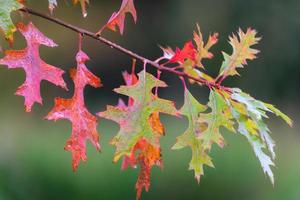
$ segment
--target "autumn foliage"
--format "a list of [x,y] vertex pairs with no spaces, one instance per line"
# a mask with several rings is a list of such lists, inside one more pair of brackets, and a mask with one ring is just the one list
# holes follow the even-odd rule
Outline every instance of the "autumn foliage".
[[[65,150],[71,152],[73,170],[76,171],[81,161],[87,161],[86,142],[91,142],[96,150],[100,151],[100,138],[97,128],[97,116],[103,118],[117,122],[120,128],[118,133],[112,138],[111,143],[116,149],[113,160],[115,163],[122,159],[122,171],[129,167],[135,168],[139,165],[140,171],[136,185],[137,199],[139,199],[144,188],[147,192],[150,187],[151,168],[155,166],[162,168],[163,163],[160,139],[166,134],[164,126],[160,119],[161,113],[178,117],[185,117],[188,121],[188,126],[184,133],[178,137],[172,149],[178,150],[186,147],[190,148],[192,154],[189,169],[194,171],[195,177],[198,182],[204,174],[204,166],[215,167],[209,154],[215,143],[222,149],[226,143],[221,132],[222,127],[231,132],[242,134],[249,142],[264,171],[274,184],[274,177],[272,169],[274,165],[275,153],[274,148],[275,144],[270,135],[270,131],[265,122],[270,112],[280,117],[292,127],[292,120],[272,105],[255,99],[238,88],[231,88],[223,85],[223,81],[230,76],[239,75],[238,69],[246,66],[248,62],[256,58],[259,52],[253,46],[259,42],[261,38],[257,37],[257,33],[252,27],[244,31],[240,29],[229,37],[229,42],[232,48],[232,53],[223,52],[224,59],[217,77],[210,76],[207,71],[209,67],[204,64],[204,60],[213,58],[212,48],[218,41],[218,33],[210,34],[206,42],[198,24],[191,38],[181,48],[161,47],[163,53],[155,62],[137,55],[123,48],[118,48],[134,59],[132,72],[123,72],[125,84],[113,90],[117,93],[127,96],[127,100],[120,99],[118,105],[108,105],[106,109],[94,115],[85,107],[84,90],[87,85],[97,88],[102,86],[100,79],[88,70],[86,64],[89,60],[88,56],[81,48],[83,33],[77,29],[73,30],[79,32],[79,49],[75,59],[78,67],[70,69],[70,76],[74,83],[74,93],[71,99],[56,98],[54,107],[45,118],[53,121],[65,119],[70,121],[72,125],[72,132],[65,146]],[[8,42],[13,43],[13,33],[18,30],[25,38],[27,45],[25,49],[19,50],[5,50],[4,57],[0,59],[0,64],[6,66],[10,69],[21,68],[25,71],[26,77],[25,83],[18,88],[16,94],[25,97],[25,111],[29,113],[35,103],[43,104],[40,90],[40,82],[45,80],[67,90],[67,86],[62,77],[64,71],[47,63],[40,58],[39,49],[41,45],[53,48],[57,46],[55,42],[47,37],[31,23],[26,25],[20,22],[15,26],[10,17],[11,12],[18,10],[40,16],[26,7],[26,2],[22,0],[0,0],[0,28]],[[120,9],[112,14],[106,24],[90,37],[103,41],[101,34],[104,30],[118,31],[123,35],[126,16],[131,15],[135,23],[137,22],[137,12],[133,0],[123,0]],[[184,90],[184,103],[181,108],[176,108],[174,102],[159,97],[159,88],[168,86],[160,77],[160,73],[169,73],[177,76],[181,79]],[[187,81],[191,84],[208,87],[210,91],[208,102],[204,105],[199,102],[188,89]],[[93,3],[88,0],[72,0],[74,5],[80,4],[83,16],[87,16],[87,5]],[[55,13],[55,9],[60,6],[56,0],[49,0],[49,9],[51,13]],[[136,59],[143,62],[143,70],[138,73],[136,71]],[[150,66],[157,68],[157,75],[151,74],[146,70]],[[115,43],[109,42],[110,47],[117,47]],[[53,17],[44,15],[50,22]]]

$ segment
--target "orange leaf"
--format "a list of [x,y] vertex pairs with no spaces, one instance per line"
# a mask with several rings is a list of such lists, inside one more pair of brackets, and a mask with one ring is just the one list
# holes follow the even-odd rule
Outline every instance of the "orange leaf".
[[84,101],[84,89],[86,85],[90,85],[96,88],[101,87],[100,79],[93,74],[86,68],[85,63],[89,59],[87,55],[83,52],[79,51],[76,56],[77,64],[77,70],[73,69],[70,74],[74,82],[75,87],[74,96],[70,99],[55,98],[55,105],[51,112],[47,115],[46,119],[50,120],[69,119],[72,123],[72,134],[66,143],[65,150],[72,152],[73,170],[76,171],[79,164],[81,160],[85,161],[87,160],[86,151],[86,141],[89,139],[98,151],[100,150],[99,137],[97,130],[97,118],[89,112],[85,106]]
[[200,30],[200,27],[197,23],[197,26],[198,32],[194,31],[194,40],[197,46],[197,56],[196,61],[197,59],[196,65],[199,67],[204,69],[204,65],[202,64],[202,60],[205,59],[212,59],[214,55],[209,51],[213,45],[214,46],[218,41],[218,38],[219,34],[217,33],[210,35],[206,44],[204,42],[202,34]]
[[161,152],[160,148],[155,147],[152,145],[141,139],[137,145],[140,146],[140,153],[138,157],[138,160],[141,166],[141,170],[135,187],[136,187],[137,193],[136,199],[138,200],[140,199],[143,188],[148,192],[150,188],[150,179],[151,169],[154,165],[161,166],[162,166],[161,153]]

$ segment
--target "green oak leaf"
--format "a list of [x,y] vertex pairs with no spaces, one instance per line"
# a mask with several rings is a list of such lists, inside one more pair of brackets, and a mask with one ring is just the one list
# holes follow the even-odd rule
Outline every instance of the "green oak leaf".
[[206,124],[207,125],[207,129],[201,134],[201,138],[204,140],[204,144],[206,148],[210,150],[213,143],[219,144],[218,145],[222,148],[224,147],[225,142],[220,132],[220,128],[223,127],[233,132],[235,132],[233,117],[231,113],[230,108],[227,104],[223,97],[216,91],[211,89],[208,105],[211,109],[211,112],[206,114],[204,113],[200,115],[200,120],[201,122]]
[[23,5],[16,0],[0,0],[0,29],[4,32],[5,38],[11,42],[13,41],[13,34],[16,30],[16,28],[14,25],[10,16],[11,12],[19,9],[23,7]]
[[242,68],[247,64],[247,60],[252,60],[256,58],[256,56],[259,52],[260,51],[252,48],[251,47],[259,42],[261,38],[257,37],[256,36],[257,33],[255,29],[248,28],[246,32],[244,32],[240,29],[239,28],[238,35],[233,34],[230,38],[229,36],[229,41],[233,49],[233,53],[230,55],[226,54],[228,53],[223,52],[224,60],[221,67],[220,71],[219,76],[224,78],[228,76],[238,75],[237,68]]
[[201,113],[207,110],[207,106],[200,104],[192,95],[186,88],[185,91],[185,97],[184,104],[180,110],[181,114],[187,117],[189,124],[186,130],[183,135],[179,136],[176,143],[171,149],[180,149],[189,146],[192,151],[192,158],[189,165],[189,169],[195,171],[195,177],[199,182],[201,177],[204,173],[203,169],[203,165],[207,165],[213,168],[213,163],[212,163],[207,151],[202,144],[203,142],[199,137],[202,133],[204,128],[199,121],[200,112]]
[[218,93],[212,90],[210,96],[208,105],[211,109],[211,112],[207,114],[203,113],[207,110],[207,106],[202,105],[194,98],[190,92],[186,88],[185,93],[185,101],[183,106],[180,110],[180,113],[188,118],[189,124],[187,129],[184,134],[178,137],[176,143],[173,147],[173,149],[180,149],[185,147],[190,146],[192,150],[192,158],[189,169],[194,170],[195,174],[195,178],[200,182],[200,177],[204,174],[203,167],[205,165],[212,167],[214,167],[210,157],[208,154],[211,148],[212,144],[216,143],[223,148],[224,140],[219,131],[220,127],[223,126],[227,128],[232,131],[235,131],[231,119],[232,117],[228,111],[228,107],[226,103]]
[[116,92],[128,96],[134,100],[134,105],[126,107],[112,106],[108,106],[106,111],[98,113],[99,116],[116,122],[120,125],[120,129],[117,135],[112,139],[111,143],[116,146],[116,151],[114,159],[116,163],[121,157],[125,155],[129,156],[134,146],[140,139],[144,139],[155,147],[159,147],[159,139],[161,135],[153,130],[149,122],[149,116],[155,112],[159,112],[172,115],[178,115],[178,112],[175,107],[173,102],[155,96],[152,91],[155,87],[167,87],[167,85],[162,81],[156,78],[152,75],[144,71],[143,71],[138,74],[139,80],[137,84],[130,86],[122,86],[114,90]]

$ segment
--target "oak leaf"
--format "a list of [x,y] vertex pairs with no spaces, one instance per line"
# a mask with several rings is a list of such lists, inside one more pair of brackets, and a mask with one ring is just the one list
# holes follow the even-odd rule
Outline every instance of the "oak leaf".
[[76,171],[81,160],[86,161],[87,160],[86,151],[86,141],[89,140],[98,151],[100,150],[99,137],[97,130],[97,118],[89,112],[85,106],[84,101],[84,89],[88,84],[96,88],[100,87],[101,85],[100,79],[90,72],[85,66],[85,62],[89,60],[88,56],[82,51],[79,51],[76,56],[77,65],[77,69],[72,69],[70,73],[75,85],[74,94],[72,98],[70,99],[55,98],[55,105],[51,112],[45,118],[49,120],[53,120],[68,119],[72,124],[72,132],[71,136],[66,143],[65,150],[72,152],[72,166],[74,171]]
[[32,107],[35,102],[42,104],[42,98],[40,92],[40,84],[42,80],[46,80],[56,85],[66,89],[66,85],[62,77],[64,71],[60,69],[46,63],[41,59],[39,53],[39,49],[40,45],[44,45],[50,47],[56,47],[57,45],[50,39],[45,36],[30,22],[27,26],[21,23],[17,25],[19,30],[25,38],[27,42],[27,47],[22,50],[9,50],[5,51],[5,57],[0,60],[0,64],[7,65],[9,69],[19,68],[23,68],[26,74],[26,79],[24,84],[18,88],[16,94],[19,95],[24,96],[25,100],[25,107],[27,112],[30,112]]
[[107,28],[113,31],[117,31],[117,27],[118,27],[121,34],[122,35],[124,31],[124,25],[126,14],[129,13],[131,14],[133,18],[135,23],[137,22],[137,15],[136,10],[134,4],[134,0],[123,0],[122,3],[120,10],[118,12],[114,12],[108,21],[106,25],[105,25],[98,31],[96,35],[100,35],[105,28]]
[[114,158],[114,162],[116,162],[122,157],[126,155],[129,157],[135,145],[140,139],[144,139],[152,145],[159,148],[159,141],[160,135],[155,132],[152,128],[149,122],[149,118],[152,114],[156,112],[160,112],[172,115],[176,115],[178,114],[173,102],[163,99],[156,97],[152,92],[153,88],[158,87],[166,87],[167,85],[163,82],[157,79],[152,75],[144,71],[143,71],[138,74],[139,80],[135,85],[131,86],[122,86],[114,90],[116,92],[128,96],[134,100],[134,105],[129,107],[123,108],[112,106],[107,106],[107,110],[103,112],[98,113],[99,116],[108,119],[112,120],[116,122],[120,125],[120,130],[118,134],[112,139],[111,143],[116,146],[116,152]]
[[204,147],[203,142],[199,136],[204,132],[205,126],[202,126],[199,120],[200,114],[207,110],[207,107],[199,103],[185,87],[184,96],[185,96],[184,100],[184,104],[180,110],[179,110],[181,114],[187,117],[189,123],[187,128],[183,135],[177,137],[177,142],[171,149],[180,149],[189,146],[192,151],[192,158],[189,165],[189,170],[194,170],[195,174],[195,178],[200,182],[200,176],[204,174],[203,169],[203,165],[207,165],[213,168],[213,165],[207,151]]
[[219,77],[223,77],[223,79],[228,76],[239,75],[238,71],[237,73],[237,68],[242,68],[247,64],[247,60],[252,60],[256,58],[256,56],[259,52],[260,51],[252,48],[251,47],[259,42],[261,38],[257,37],[256,36],[257,33],[255,29],[248,28],[246,32],[244,32],[240,29],[239,28],[238,35],[233,34],[230,38],[229,36],[229,41],[233,49],[233,53],[230,55],[226,54],[228,53],[223,52],[224,60],[221,67],[219,75]]
[[214,55],[209,51],[213,45],[214,46],[218,41],[218,33],[213,33],[211,36],[210,34],[207,43],[205,44],[200,28],[200,27],[197,23],[197,28],[198,32],[194,31],[194,42],[195,42],[197,46],[196,65],[197,66],[204,69],[204,66],[202,62],[203,59],[212,59]]
[[[284,120],[292,127],[292,120],[287,116],[272,105],[263,102],[255,99],[249,95],[243,92],[237,88],[231,88],[230,92],[221,90],[217,90],[217,92],[230,109],[230,115],[231,120],[234,120],[237,125],[237,131],[246,137],[249,142],[254,150],[255,154],[259,160],[264,172],[268,175],[272,183],[274,184],[274,177],[270,166],[274,166],[275,153],[274,150],[275,144],[270,135],[270,131],[264,121],[264,118],[268,118],[267,112],[270,112],[275,114],[280,117]],[[266,149],[269,152],[265,152]],[[270,157],[268,153],[272,155]]]
[[186,88],[185,91],[185,101],[183,106],[180,110],[181,114],[187,117],[189,122],[189,126],[183,135],[178,137],[176,143],[173,147],[173,149],[180,149],[185,147],[190,146],[192,150],[192,159],[190,163],[189,169],[195,171],[195,179],[199,182],[202,175],[204,174],[203,167],[205,165],[212,167],[214,166],[209,155],[208,155],[214,143],[218,144],[220,147],[224,147],[225,141],[220,133],[220,129],[222,126],[234,132],[233,122],[226,103],[222,98],[216,91],[212,90],[209,99],[208,106],[212,111],[206,114],[207,107],[199,103]]
[[193,41],[190,41],[186,43],[185,44],[182,50],[181,50],[178,48],[176,48],[176,51],[172,58],[168,61],[171,63],[179,63],[183,64],[186,59],[191,59],[189,60],[195,61],[196,57],[196,53],[197,53],[195,48],[192,42]]
[[[203,71],[200,71],[200,69],[204,70],[205,68],[202,62],[205,59],[212,59],[213,55],[210,50],[218,41],[218,33],[210,34],[206,43],[204,42],[203,37],[198,24],[196,29],[199,31],[194,31],[193,37],[194,35],[193,41],[189,41],[185,43],[184,47],[182,49],[176,48],[176,51],[174,51],[169,47],[159,47],[162,49],[164,54],[162,58],[169,61],[165,64],[172,63],[177,63],[180,65],[176,68],[181,68],[185,73],[193,77],[197,78],[201,78],[210,82],[215,80]],[[189,83],[195,83],[195,80],[189,79]],[[194,42],[197,46],[195,48]]]
[[[125,170],[129,166],[136,168],[138,163],[142,167],[136,184],[136,188],[137,192],[136,199],[140,199],[143,188],[148,191],[150,187],[150,176],[152,167],[155,165],[162,167],[161,149],[152,145],[144,139],[140,139],[136,144],[132,150],[129,156],[125,155],[123,159],[122,166],[122,170]],[[159,135],[164,135],[164,127],[160,120],[158,112],[154,112],[149,118],[149,123],[155,133]],[[128,87],[135,84],[139,81],[134,73],[130,74],[124,71],[123,76]],[[118,106],[120,108],[127,108],[126,104],[120,99]],[[134,106],[134,99],[129,98],[128,103],[128,107]]]

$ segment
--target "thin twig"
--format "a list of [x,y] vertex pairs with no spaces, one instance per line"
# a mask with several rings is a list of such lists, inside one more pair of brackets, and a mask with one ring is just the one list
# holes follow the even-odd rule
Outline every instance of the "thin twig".
[[31,14],[35,16],[37,16],[60,25],[66,28],[81,34],[81,35],[90,37],[101,42],[106,45],[119,51],[135,59],[139,60],[144,63],[146,63],[156,68],[161,71],[166,71],[174,74],[181,77],[185,77],[193,80],[197,82],[205,85],[211,88],[211,87],[218,88],[225,88],[223,89],[228,90],[228,88],[226,88],[214,82],[210,82],[200,77],[198,78],[189,75],[183,72],[175,70],[175,69],[164,66],[157,63],[156,62],[139,55],[113,42],[101,36],[97,36],[96,33],[91,32],[82,28],[76,26],[63,21],[59,19],[33,10],[29,8],[21,8],[20,11]]

